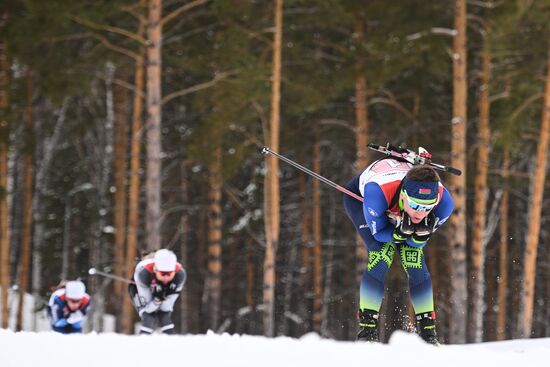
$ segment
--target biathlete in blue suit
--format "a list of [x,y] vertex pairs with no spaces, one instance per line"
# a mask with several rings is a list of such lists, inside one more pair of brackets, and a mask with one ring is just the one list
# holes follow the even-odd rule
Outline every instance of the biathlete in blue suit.
[[65,286],[55,291],[50,298],[47,310],[48,317],[53,331],[65,334],[78,333],[82,333],[83,324],[90,306],[90,297],[85,291],[85,285],[79,280],[68,281]]
[[348,195],[344,196],[345,210],[368,249],[368,265],[362,277],[360,287],[359,332],[357,339],[363,341],[378,341],[378,316],[384,294],[384,279],[396,252],[408,277],[409,291],[415,311],[419,334],[426,341],[432,344],[438,344],[436,332],[432,282],[423,251],[424,246],[432,235],[450,216],[454,208],[453,200],[449,192],[442,184],[439,176],[433,168],[425,165],[419,166],[393,159],[387,158],[375,162],[349,182],[345,188],[365,198],[363,203]]

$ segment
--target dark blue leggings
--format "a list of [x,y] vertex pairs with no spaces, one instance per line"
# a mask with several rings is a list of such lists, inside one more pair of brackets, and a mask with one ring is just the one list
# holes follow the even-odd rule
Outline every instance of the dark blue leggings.
[[[362,276],[360,288],[360,309],[366,309],[379,311],[382,303],[384,288],[384,279],[393,259],[394,253],[398,252],[401,263],[408,276],[409,290],[415,313],[434,311],[432,282],[422,249],[404,245],[396,245],[390,242],[386,243],[377,241],[371,233],[366,223],[363,212],[363,204],[349,195],[344,195],[344,205],[346,212],[366,246],[368,251],[368,266]],[[355,176],[346,186],[347,189],[359,195],[359,176]]]

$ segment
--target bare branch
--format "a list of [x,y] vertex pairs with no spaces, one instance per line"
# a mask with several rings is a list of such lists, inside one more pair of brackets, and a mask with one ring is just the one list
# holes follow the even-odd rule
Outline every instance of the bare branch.
[[213,79],[207,82],[201,83],[188,88],[171,93],[165,96],[161,101],[161,105],[164,105],[173,99],[179,97],[187,95],[195,92],[201,90],[206,89],[216,84],[220,81],[232,75],[236,74],[236,72],[226,72],[217,74]]
[[319,121],[321,125],[327,125],[340,126],[345,128],[355,133],[356,129],[356,127],[351,124],[347,121],[339,119],[331,118],[333,119],[326,118]]
[[439,27],[433,27],[429,30],[419,32],[406,36],[406,40],[411,41],[417,40],[430,34],[441,35],[445,35],[453,37],[456,36],[457,32],[456,29],[452,29]]
[[134,40],[145,46],[147,45],[147,40],[138,34],[133,33],[124,29],[95,23],[81,18],[76,16],[69,16],[75,22],[93,29],[106,31],[108,32],[122,35]]
[[535,94],[530,97],[511,114],[510,119],[510,120],[514,120],[528,107],[534,102],[538,99],[544,97],[544,92],[540,92]]
[[415,116],[400,103],[399,103],[391,93],[387,92],[384,93],[389,97],[387,98],[379,97],[373,98],[369,101],[369,105],[371,105],[377,103],[382,103],[387,104],[393,107],[397,110],[399,111],[411,120],[416,122],[416,120]]
[[145,98],[143,91],[139,90],[136,89],[135,85],[132,84],[120,79],[115,79],[114,78],[113,83],[129,90],[135,93],[137,93],[138,96],[143,99]]
[[90,36],[97,39],[106,47],[114,51],[125,55],[137,61],[138,57],[140,56],[136,53],[132,51],[125,48],[120,47],[113,44],[103,36],[99,35],[100,34],[91,33]]
[[147,21],[145,16],[138,11],[136,10],[140,7],[140,3],[135,3],[137,4],[130,5],[126,5],[120,6],[120,10],[128,13],[135,17],[140,23],[146,23]]
[[161,26],[165,26],[167,23],[181,14],[197,6],[203,5],[204,4],[210,1],[211,0],[195,0],[180,7],[172,12],[166,16],[161,20]]

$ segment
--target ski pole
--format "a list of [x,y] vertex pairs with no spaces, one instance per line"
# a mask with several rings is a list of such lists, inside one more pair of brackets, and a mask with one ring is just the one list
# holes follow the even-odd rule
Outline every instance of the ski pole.
[[265,155],[270,154],[306,173],[332,187],[362,202],[363,202],[363,198],[360,196],[333,182],[326,178],[293,161],[275,152],[267,147],[262,147],[261,153]]
[[93,267],[89,269],[88,273],[91,275],[100,275],[107,278],[120,281],[131,284],[135,284],[135,282],[126,278],[108,273],[101,271],[97,270],[97,269]]

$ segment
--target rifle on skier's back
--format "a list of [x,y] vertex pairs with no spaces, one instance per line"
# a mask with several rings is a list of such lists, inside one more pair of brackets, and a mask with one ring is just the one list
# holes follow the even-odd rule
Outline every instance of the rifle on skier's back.
[[435,169],[451,173],[452,174],[460,176],[462,172],[458,169],[440,164],[432,162],[432,155],[425,149],[419,146],[417,153],[412,150],[399,146],[394,146],[388,143],[384,146],[370,143],[366,146],[372,150],[380,152],[398,160],[410,163],[414,165],[427,165]]

